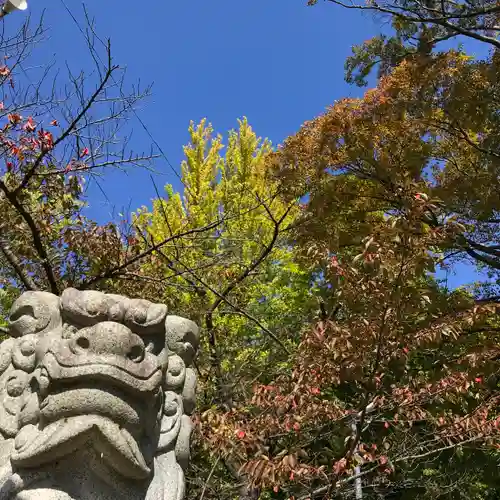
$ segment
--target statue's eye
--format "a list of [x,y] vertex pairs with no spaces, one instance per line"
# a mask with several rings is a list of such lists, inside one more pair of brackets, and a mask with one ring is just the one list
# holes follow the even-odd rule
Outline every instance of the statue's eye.
[[141,337],[144,343],[146,352],[156,355],[160,354],[164,347],[164,335],[142,335]]

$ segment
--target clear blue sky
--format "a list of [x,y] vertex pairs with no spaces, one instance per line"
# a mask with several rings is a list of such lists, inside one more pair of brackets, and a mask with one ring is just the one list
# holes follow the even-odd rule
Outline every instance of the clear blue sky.
[[[150,9],[143,7],[146,2],[87,0],[87,8],[95,16],[97,30],[101,36],[111,38],[115,63],[127,66],[129,83],[153,83],[153,96],[143,103],[139,114],[174,166],[178,167],[182,157],[182,147],[188,140],[187,130],[190,120],[198,121],[205,117],[223,134],[237,125],[236,119],[246,115],[258,135],[270,138],[276,144],[299,128],[302,122],[315,116],[336,99],[349,95],[360,95],[360,90],[345,83],[343,79],[343,65],[352,45],[363,41],[377,32],[377,28],[367,16],[326,5],[308,8],[305,0],[218,0],[209,2],[205,0],[152,2]],[[67,60],[75,70],[82,66],[90,69],[90,61],[82,37],[60,0],[31,0],[30,9],[34,20],[42,9],[46,8],[46,23],[51,29],[51,39],[43,45],[43,56],[55,54],[59,67]],[[129,205],[133,208],[148,203],[155,193],[148,172],[136,172],[127,177],[120,175],[105,183],[105,190],[111,203],[118,208]],[[102,196],[97,189],[92,198],[91,215],[102,220],[108,219],[110,206],[102,205]],[[134,131],[133,145],[139,150],[148,147],[149,140],[138,123],[133,123]],[[165,161],[161,159],[155,165],[164,175],[160,185],[170,182],[178,185]],[[82,16],[81,4],[72,0],[64,0],[76,17]]]
[[[190,120],[198,121],[205,116],[221,134],[236,126],[237,118],[246,116],[257,133],[277,144],[298,129],[301,123],[320,113],[337,98],[361,95],[361,90],[343,82],[343,66],[353,44],[358,44],[380,31],[369,15],[343,9],[324,2],[313,8],[306,6],[306,0],[204,0],[151,2],[148,9],[146,2],[87,0],[86,7],[95,16],[97,32],[104,38],[111,38],[115,62],[128,68],[127,81],[132,84],[140,79],[143,84],[154,83],[153,96],[144,103],[139,113],[175,168],[179,166],[182,156],[182,147],[188,140],[187,130]],[[67,60],[74,69],[90,68],[90,62],[83,38],[65,8],[62,0],[28,0],[33,19],[46,9],[46,24],[51,30],[49,39],[40,51],[48,60],[54,59],[61,68]],[[89,215],[102,222],[109,220],[112,213],[149,204],[155,193],[148,172],[135,170],[128,175],[119,174],[107,175],[103,183],[107,201],[95,186],[91,191]],[[162,173],[156,180],[160,188],[168,181],[178,188],[178,182],[163,159],[158,159],[155,168]],[[131,122],[134,129],[132,145],[137,150],[147,149],[150,142],[139,123]],[[81,2],[63,0],[78,19],[82,17]],[[457,282],[469,281],[470,271],[466,268]],[[13,15],[8,19],[13,25],[17,23]],[[19,19],[24,15],[16,12]]]

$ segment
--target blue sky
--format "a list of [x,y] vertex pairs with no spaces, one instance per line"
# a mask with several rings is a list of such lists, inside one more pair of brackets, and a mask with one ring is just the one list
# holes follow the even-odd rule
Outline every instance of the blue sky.
[[[198,121],[205,117],[223,134],[237,125],[236,119],[246,115],[258,135],[269,138],[276,144],[299,128],[302,122],[315,116],[336,99],[349,95],[360,95],[360,90],[345,83],[343,79],[343,65],[352,45],[360,42],[376,33],[377,29],[369,17],[327,5],[308,8],[305,0],[257,0],[237,2],[228,0],[179,2],[152,2],[149,9],[143,7],[143,2],[107,2],[87,0],[87,8],[95,16],[97,30],[101,36],[111,38],[115,63],[127,66],[127,82],[134,83],[140,79],[143,84],[153,83],[153,96],[144,102],[139,113],[173,166],[178,167],[182,157],[182,147],[188,140],[187,130],[190,120]],[[74,69],[91,66],[83,38],[60,0],[42,1],[32,0],[30,6],[33,18],[45,7],[47,24],[51,29],[51,37],[39,52],[48,58],[54,54],[60,67],[68,60]],[[150,201],[155,194],[148,172],[134,171],[129,176],[119,175],[104,183],[109,202],[105,202],[99,190],[95,190],[91,199],[91,215],[102,220],[109,219],[110,206],[135,208]],[[134,130],[133,143],[137,150],[147,149],[150,141],[138,123],[132,123]],[[155,166],[163,174],[157,182],[178,184],[166,162],[161,158]],[[78,19],[82,17],[81,3],[64,0]]]
[[[144,84],[153,83],[153,95],[142,104],[139,114],[175,169],[182,159],[182,147],[188,140],[187,130],[190,120],[198,121],[206,117],[221,134],[236,126],[237,118],[246,116],[258,135],[270,138],[275,145],[297,130],[303,122],[320,113],[337,98],[360,95],[362,90],[346,84],[343,78],[344,62],[352,47],[379,32],[381,26],[374,23],[369,15],[339,8],[327,3],[321,3],[313,8],[306,6],[306,0],[218,0],[210,2],[204,0],[153,2],[147,7],[145,2],[86,0],[87,9],[96,19],[96,27],[100,36],[111,39],[115,63],[127,67],[127,80],[131,85],[139,80]],[[46,24],[50,29],[50,37],[40,49],[44,65],[53,60],[61,68],[67,60],[73,69],[91,69],[91,63],[83,38],[66,9],[65,4],[77,19],[82,19],[81,3],[70,0],[29,0],[31,16],[36,19],[44,8],[46,12]],[[155,193],[148,171],[135,170],[127,174],[107,174],[102,183],[106,196],[95,186],[91,188],[89,215],[103,223],[118,212],[149,204]],[[161,173],[155,179],[160,188],[169,181],[178,189],[179,184],[165,160],[160,157],[154,167]],[[137,122],[131,121],[134,133],[131,145],[139,151],[149,148],[150,140]],[[25,14],[17,13],[7,18],[13,28]],[[468,280],[471,270],[465,268],[459,281]]]

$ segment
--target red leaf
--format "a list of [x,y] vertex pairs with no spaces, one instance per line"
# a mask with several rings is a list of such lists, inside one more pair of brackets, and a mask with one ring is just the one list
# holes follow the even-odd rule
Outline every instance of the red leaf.
[[31,116],[29,117],[28,117],[26,122],[22,127],[24,131],[30,133],[30,132],[34,132],[36,129],[36,124]]
[[384,424],[384,426],[386,429],[389,428],[390,424],[386,421]]
[[42,147],[47,151],[51,150],[53,147],[53,137],[51,133],[43,130],[39,130],[38,132],[38,136]]
[[345,458],[342,458],[342,459],[334,463],[333,470],[337,475],[344,471],[346,469],[347,461]]
[[21,121],[22,121],[22,116],[16,113],[10,113],[12,114],[8,114],[7,118],[12,125],[15,125]]

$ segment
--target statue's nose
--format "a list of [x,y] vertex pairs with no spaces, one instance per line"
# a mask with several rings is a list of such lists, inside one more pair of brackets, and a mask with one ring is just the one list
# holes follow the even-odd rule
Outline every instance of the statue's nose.
[[145,354],[145,347],[141,338],[124,325],[115,322],[107,321],[98,324],[93,327],[85,328],[76,333],[71,342],[71,347],[74,352],[78,354],[101,355],[114,355],[126,358],[134,362],[140,363],[144,358]]

